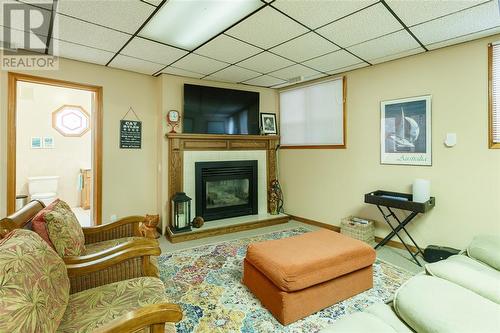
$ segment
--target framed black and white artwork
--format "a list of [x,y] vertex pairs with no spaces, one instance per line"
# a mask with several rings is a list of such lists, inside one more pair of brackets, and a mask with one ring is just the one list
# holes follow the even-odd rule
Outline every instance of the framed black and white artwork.
[[432,165],[431,119],[431,95],[421,96],[381,102],[381,163],[386,164],[409,165],[428,166]]
[[276,115],[272,113],[260,113],[261,121],[261,133],[264,134],[277,134],[277,132]]

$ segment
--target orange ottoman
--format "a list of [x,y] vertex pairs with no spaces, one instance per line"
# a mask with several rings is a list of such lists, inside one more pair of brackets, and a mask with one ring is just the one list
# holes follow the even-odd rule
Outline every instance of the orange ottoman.
[[326,229],[293,237],[250,244],[244,262],[243,282],[261,302],[283,325],[287,325],[329,306],[369,289],[373,286],[372,266],[376,256],[375,252],[368,244]]

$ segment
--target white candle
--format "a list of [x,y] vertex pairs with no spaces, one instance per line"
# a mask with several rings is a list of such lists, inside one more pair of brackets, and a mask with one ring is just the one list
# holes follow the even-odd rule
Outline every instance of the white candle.
[[416,202],[422,203],[428,201],[430,198],[430,181],[425,179],[415,179],[413,183],[413,201]]

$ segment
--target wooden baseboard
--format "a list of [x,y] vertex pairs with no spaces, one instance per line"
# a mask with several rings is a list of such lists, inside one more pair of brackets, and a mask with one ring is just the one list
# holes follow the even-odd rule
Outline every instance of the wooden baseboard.
[[232,233],[236,232],[249,230],[258,228],[270,226],[289,222],[290,218],[289,216],[278,216],[280,217],[271,218],[264,220],[249,222],[236,225],[203,230],[196,232],[190,232],[175,234],[174,235],[167,226],[165,236],[171,243],[176,243],[198,239]]
[[[327,229],[337,232],[340,232],[340,227],[333,225],[313,220],[297,216],[291,215],[289,215],[291,220],[293,220],[307,224]],[[385,244],[388,246],[395,248],[406,250],[405,246],[400,242],[391,240],[390,240]],[[415,253],[418,251],[416,247],[408,244],[408,248]],[[380,242],[384,239],[380,237],[375,236],[375,242],[378,243]]]

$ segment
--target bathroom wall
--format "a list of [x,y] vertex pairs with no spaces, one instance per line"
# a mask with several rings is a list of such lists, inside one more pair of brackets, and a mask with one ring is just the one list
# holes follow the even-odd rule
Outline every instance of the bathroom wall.
[[[17,175],[16,188],[17,194],[28,194],[28,177],[37,176],[59,176],[58,196],[65,201],[72,207],[80,207],[80,192],[78,188],[78,177],[81,169],[91,168],[91,130],[79,137],[65,137],[52,127],[52,113],[65,104],[82,106],[90,115],[91,111],[92,92],[23,82],[19,82],[17,94]],[[52,137],[54,141],[54,149],[31,149],[31,137]]]

